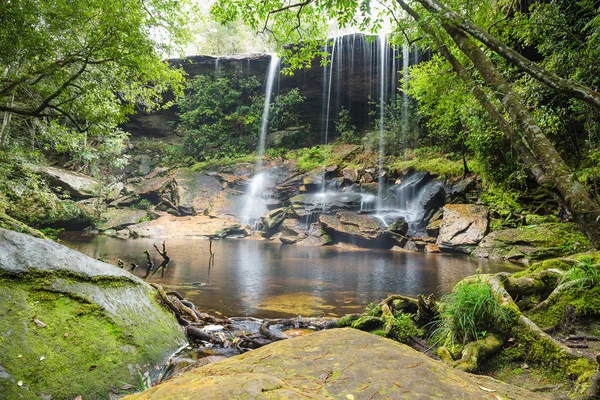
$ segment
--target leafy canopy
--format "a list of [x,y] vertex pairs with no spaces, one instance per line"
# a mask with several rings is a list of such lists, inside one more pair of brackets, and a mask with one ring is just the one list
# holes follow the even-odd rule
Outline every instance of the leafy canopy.
[[187,40],[187,1],[167,0],[12,0],[0,2],[0,65],[4,66],[0,74],[0,110],[4,115],[0,139],[6,147],[9,139],[20,141],[33,141],[35,146],[54,151],[71,153],[78,152],[86,153],[83,148],[95,148],[90,154],[84,154],[81,161],[85,164],[96,160],[104,145],[115,151],[110,158],[121,151],[123,136],[116,127],[135,111],[134,104],[147,109],[157,108],[162,101],[162,93],[170,89],[181,94],[183,77],[181,71],[170,68],[163,60],[166,55],[179,51]]

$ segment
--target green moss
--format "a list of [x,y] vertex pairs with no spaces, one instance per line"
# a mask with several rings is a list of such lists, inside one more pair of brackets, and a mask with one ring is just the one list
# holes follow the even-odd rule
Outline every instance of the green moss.
[[338,320],[336,326],[339,328],[347,327],[352,325],[353,321],[354,321],[360,317],[356,315],[346,315],[344,316]]
[[405,343],[409,337],[420,337],[424,335],[424,331],[416,326],[413,320],[412,315],[404,313],[397,313],[396,316],[389,315],[385,317],[386,324],[390,324],[389,338],[390,337],[399,341]]
[[[73,398],[82,393],[89,399],[106,399],[110,384],[118,387],[125,383],[136,384],[137,371],[150,370],[153,364],[162,362],[169,352],[182,344],[183,338],[173,317],[158,305],[150,312],[148,303],[155,304],[152,292],[132,283],[122,287],[109,287],[102,289],[107,302],[114,301],[116,314],[110,314],[100,306],[91,302],[86,298],[87,294],[98,293],[98,287],[93,283],[73,279],[73,274],[36,272],[16,278],[3,277],[0,281],[0,356],[4,370],[14,379],[0,379],[0,392],[8,398],[38,398],[42,394],[58,399]],[[50,285],[70,288],[63,293],[45,289]],[[131,298],[131,305],[122,305],[124,289]],[[37,326],[33,318],[45,323],[45,327]],[[137,311],[133,304],[143,308],[146,312]],[[23,387],[16,386],[17,381],[23,381]]]
[[[388,167],[389,171],[393,173],[402,173],[408,170],[421,171],[427,171],[435,175],[439,175],[445,178],[461,178],[464,172],[462,160],[458,157],[455,157],[451,154],[439,152],[429,148],[423,148],[408,151],[401,157],[395,159]],[[473,165],[469,163],[470,170],[473,170]]]
[[377,317],[381,315],[382,310],[381,306],[377,305],[376,305],[373,303],[369,303],[366,307],[365,311],[365,315],[369,316],[373,316]]
[[378,330],[373,330],[368,333],[370,333],[379,336],[383,337],[387,337],[386,331],[382,329],[376,329]]
[[379,318],[372,316],[363,316],[353,321],[352,326],[353,328],[365,331],[369,331],[379,329],[384,325],[383,321]]
[[600,286],[595,286],[587,290],[581,290],[567,291],[560,295],[559,300],[544,310],[528,313],[528,317],[539,326],[543,328],[552,327],[557,325],[563,320],[566,306],[570,305],[574,307],[578,317],[595,317],[600,315]]
[[104,311],[105,310],[101,307],[95,304],[82,304],[78,306],[72,311],[73,315],[78,316],[89,315],[102,316]]

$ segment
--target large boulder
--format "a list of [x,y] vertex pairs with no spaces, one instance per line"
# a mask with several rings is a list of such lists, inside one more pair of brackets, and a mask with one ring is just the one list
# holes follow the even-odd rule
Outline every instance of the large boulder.
[[109,208],[102,215],[102,221],[97,224],[96,227],[99,231],[114,230],[121,230],[128,226],[134,225],[148,218],[148,212],[144,210],[130,209],[121,209]]
[[469,374],[455,369],[397,342],[351,328],[323,331],[274,343],[256,350],[193,370],[144,392],[127,397],[126,400],[145,400],[154,399],[177,400],[196,398],[216,399],[353,399],[384,398],[417,400],[434,399],[525,399],[536,400],[553,398],[551,394],[530,392],[485,376]]
[[453,251],[467,253],[471,253],[477,245],[484,237],[488,229],[488,217],[489,211],[487,207],[481,205],[465,204],[448,204],[443,209],[443,219],[440,228],[436,244],[443,251]]
[[90,399],[109,398],[110,386],[137,385],[138,373],[155,372],[154,366],[162,364],[173,352],[186,342],[185,337],[174,317],[157,302],[154,289],[138,278],[119,268],[93,259],[54,242],[0,229],[0,355],[0,397],[10,399],[72,399],[80,395]]
[[391,247],[389,241],[390,235],[379,219],[372,215],[346,211],[341,211],[334,215],[321,215],[319,219],[325,231],[331,236],[334,241],[339,241],[349,243],[363,247]]
[[472,254],[477,257],[523,262],[536,261],[545,259],[565,256],[586,251],[591,249],[589,241],[577,228],[574,223],[547,223],[543,224],[490,232],[479,244]]
[[217,198],[223,188],[222,183],[215,177],[211,176],[184,168],[180,168],[174,172],[173,177],[176,183],[174,192],[174,196],[177,200],[178,207],[192,208],[196,213],[201,213],[209,207],[212,201]]
[[424,213],[426,213],[432,210],[437,210],[445,204],[446,192],[444,186],[441,182],[435,182],[429,185],[424,188],[419,200],[420,206]]
[[172,181],[172,177],[168,176],[162,176],[143,180],[140,185],[136,187],[134,193],[140,197],[148,200],[154,203],[159,203],[162,193],[162,192],[167,185]]
[[298,214],[303,215],[303,209],[308,213],[315,211],[328,213],[343,210],[356,210],[360,209],[362,196],[358,193],[323,192],[320,193],[304,194],[297,195],[290,199],[291,203],[298,212]]
[[188,237],[202,237],[206,238],[215,237],[221,237],[223,232],[235,232],[246,235],[246,230],[242,229],[237,221],[231,218],[213,218],[202,215],[179,217],[168,215],[162,215],[157,219],[130,226],[119,232],[119,236],[130,237],[145,237],[156,238],[175,237],[179,238]]
[[100,188],[100,182],[84,174],[79,173],[56,167],[45,166],[37,168],[37,171],[44,175],[51,185],[63,192],[67,192],[73,199],[83,199],[97,196]]

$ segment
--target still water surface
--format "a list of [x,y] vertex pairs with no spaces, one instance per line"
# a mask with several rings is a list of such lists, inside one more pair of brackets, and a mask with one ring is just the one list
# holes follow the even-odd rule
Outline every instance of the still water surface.
[[[332,247],[302,247],[261,241],[230,239],[213,241],[214,264],[209,267],[209,241],[200,239],[166,239],[167,251],[172,260],[163,277],[159,273],[147,280],[161,284],[166,288],[176,290],[195,303],[201,311],[229,316],[250,316],[271,318],[297,316],[340,315],[362,311],[369,302],[377,302],[392,293],[411,295],[448,292],[462,277],[474,274],[478,268],[484,273],[521,270],[510,263],[497,263],[460,255],[394,252],[383,250],[348,251]],[[104,258],[115,265],[120,258],[129,266],[131,262],[146,264],[146,258],[142,251],[149,249],[157,265],[163,260],[154,249],[153,244],[161,248],[163,239],[121,239],[105,236],[88,236],[72,233],[61,234],[62,244],[95,258]],[[145,267],[133,272],[142,278],[145,274]]]

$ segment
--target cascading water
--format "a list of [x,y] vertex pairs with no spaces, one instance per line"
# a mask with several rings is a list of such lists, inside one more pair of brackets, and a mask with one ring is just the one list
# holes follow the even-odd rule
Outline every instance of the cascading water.
[[379,105],[380,109],[379,132],[379,169],[377,203],[377,209],[383,209],[384,191],[385,182],[383,165],[385,148],[385,116],[387,84],[388,69],[389,67],[387,58],[389,47],[387,43],[387,36],[383,34],[378,36],[379,51],[378,58],[379,58],[380,100]]
[[[408,140],[409,118],[409,101],[408,96],[405,89],[402,91],[403,95],[402,99],[403,103],[402,126],[403,143],[405,150],[408,146]],[[403,54],[402,58],[403,64],[403,75],[404,85],[406,85],[408,79],[409,73],[409,66],[410,48],[406,44],[403,48]]]
[[244,197],[245,199],[243,210],[241,214],[242,221],[254,230],[258,230],[261,217],[268,211],[266,204],[266,200],[268,200],[267,189],[273,185],[271,176],[267,171],[263,171],[263,158],[266,146],[266,140],[268,128],[268,117],[275,79],[279,75],[278,71],[280,60],[274,53],[271,58],[266,76],[265,93],[265,98],[263,110],[257,154],[258,158],[255,168],[255,176],[249,181],[248,189]]
[[265,98],[262,117],[259,141],[257,151],[259,159],[257,166],[257,172],[262,166],[262,157],[263,157],[266,145],[266,138],[267,134],[269,110],[272,96],[275,79],[278,75],[278,71],[280,60],[275,54],[272,54],[268,70],[266,77]]

